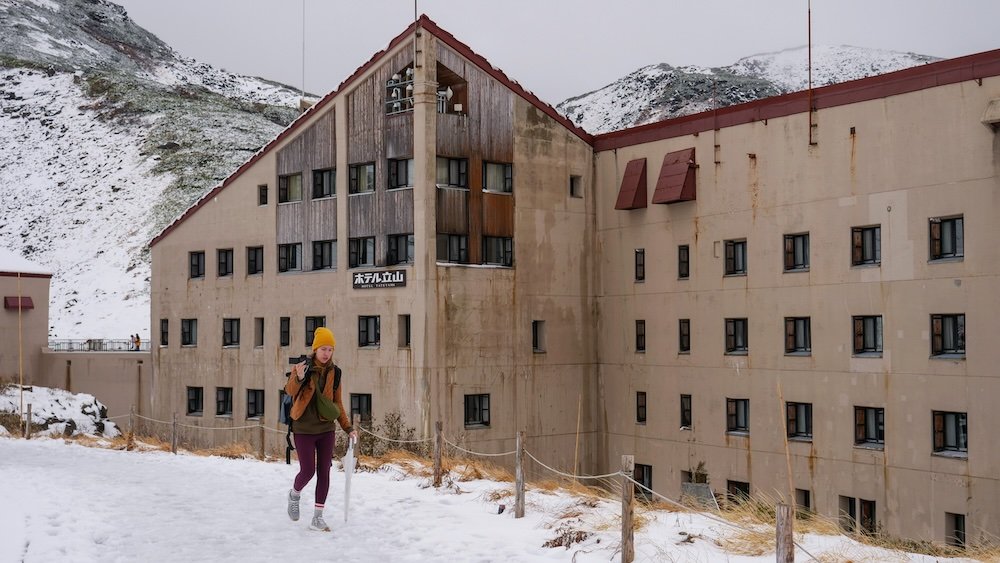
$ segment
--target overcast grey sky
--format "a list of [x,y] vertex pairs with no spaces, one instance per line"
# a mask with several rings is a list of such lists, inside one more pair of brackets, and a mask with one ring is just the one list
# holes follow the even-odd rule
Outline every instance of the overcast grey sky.
[[[661,62],[677,65],[723,66],[749,55],[807,44],[807,0],[618,0],[610,1],[572,0],[418,0],[417,9],[549,104],[599,88],[640,67]],[[305,12],[305,88],[311,92],[325,95],[413,21],[413,0],[113,0],[123,5],[134,20],[185,55],[233,72],[258,76],[302,87],[303,1]],[[913,52],[949,58],[1000,48],[996,24],[1000,19],[1000,0],[812,0],[813,45],[848,45]]]

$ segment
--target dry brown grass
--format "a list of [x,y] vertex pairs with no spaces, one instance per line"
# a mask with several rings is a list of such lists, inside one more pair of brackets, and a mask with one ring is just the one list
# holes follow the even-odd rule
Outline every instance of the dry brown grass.
[[771,530],[740,530],[733,534],[725,536],[715,540],[716,544],[728,553],[737,555],[758,556],[774,551],[775,547],[775,533],[773,529]]
[[247,459],[256,457],[256,449],[252,447],[249,443],[242,442],[222,445],[213,448],[193,450],[191,453],[201,456],[215,456],[233,459]]

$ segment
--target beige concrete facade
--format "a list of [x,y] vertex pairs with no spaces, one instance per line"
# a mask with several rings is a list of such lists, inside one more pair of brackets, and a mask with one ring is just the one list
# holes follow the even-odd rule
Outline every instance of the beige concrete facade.
[[[785,454],[785,402],[809,403],[812,409],[812,437],[791,439],[788,445],[794,488],[811,491],[812,509],[836,517],[841,496],[875,501],[876,525],[890,534],[942,541],[946,538],[946,513],[965,515],[968,540],[1000,531],[998,453],[989,444],[1000,421],[993,404],[1000,395],[1000,381],[989,366],[997,361],[989,339],[1000,327],[996,313],[1000,250],[997,246],[998,141],[995,132],[979,120],[992,99],[1000,98],[1000,78],[991,77],[816,111],[815,144],[809,145],[808,116],[802,113],[600,152],[596,156],[598,247],[600,251],[600,378],[608,437],[607,470],[621,454],[635,453],[636,462],[652,466],[652,486],[670,496],[679,496],[683,474],[703,462],[715,491],[725,491],[729,480],[749,483],[753,494],[790,497]],[[666,153],[690,147],[697,149],[697,201],[622,211],[613,209],[626,162],[643,157],[653,166],[648,185],[650,196],[656,184],[656,166]],[[965,314],[968,353],[932,356],[930,338],[932,314]],[[934,453],[932,411],[966,413],[968,422],[968,452]],[[964,257],[938,260],[929,258],[931,218],[964,217]],[[879,315],[883,318],[883,351],[878,354],[854,354],[852,316]],[[881,225],[881,264],[852,266],[852,227]],[[884,408],[884,444],[854,444],[854,407]],[[811,353],[786,353],[784,318],[807,317],[811,319]],[[803,271],[784,270],[784,235],[809,233],[809,264]],[[727,355],[725,321],[729,318],[748,319],[748,351]],[[725,240],[747,240],[746,275],[725,275]],[[728,399],[750,399],[749,431],[727,431]],[[690,247],[690,278],[678,279],[678,246]],[[680,429],[680,395],[692,396],[692,426]],[[690,319],[690,353],[679,352],[679,319]],[[636,353],[634,320],[646,320],[646,352]],[[636,392],[646,392],[648,416],[645,424],[636,423]],[[645,250],[645,281],[634,280],[634,252]]]
[[[0,382],[19,383],[22,371],[24,384],[32,384],[40,371],[39,359],[41,350],[47,346],[49,287],[51,275],[45,274],[9,272],[0,272],[0,297],[4,297],[5,305],[9,296],[14,302],[0,311]],[[23,298],[30,298],[33,308],[26,310],[26,301],[22,301],[22,307],[19,311],[16,305],[19,296]]]
[[[874,502],[874,525],[891,534],[944,542],[954,524],[945,513],[964,516],[969,542],[985,533],[1000,534],[1000,489],[988,432],[1000,422],[990,406],[1000,391],[988,338],[997,328],[997,229],[1000,140],[981,118],[992,100],[1000,98],[1000,71],[970,79],[822,103],[812,116],[805,112],[783,111],[705,129],[672,122],[594,138],[580,134],[428,20],[421,20],[412,121],[412,220],[415,250],[411,265],[350,269],[348,246],[360,200],[347,192],[353,145],[374,141],[350,134],[360,108],[352,96],[414,49],[412,33],[406,32],[153,242],[152,249],[152,414],[206,430],[183,429],[181,440],[208,446],[249,439],[216,429],[247,425],[247,390],[265,390],[264,425],[278,429],[277,408],[288,357],[307,351],[305,317],[322,315],[338,339],[335,361],[345,369],[344,394],[371,394],[374,419],[395,410],[425,438],[439,419],[447,436],[479,451],[512,451],[517,430],[527,433],[527,448],[555,467],[591,474],[616,470],[622,453],[651,468],[651,484],[658,492],[677,498],[684,474],[703,462],[714,490],[724,494],[728,481],[748,483],[752,494],[789,495],[788,463],[794,488],[810,492],[811,508],[836,517],[845,498]],[[489,108],[469,103],[470,124],[480,111],[512,124],[514,267],[444,263],[436,254],[440,207],[435,168],[440,142],[434,93],[440,61],[469,79],[471,101],[478,84],[504,102]],[[282,206],[315,206],[310,200],[276,204],[279,156],[315,125],[334,122],[336,175],[336,217],[337,260],[335,270],[276,272]],[[664,154],[690,148],[695,148],[697,199],[669,205],[649,204]],[[931,219],[960,217],[965,225],[962,257],[929,259]],[[967,352],[932,356],[932,315],[964,315]],[[647,161],[647,202],[641,209],[614,209],[627,162],[642,158]],[[967,451],[934,451],[934,411],[967,415]],[[852,266],[852,228],[880,226],[880,263]],[[884,443],[855,443],[855,406],[884,410]],[[854,316],[882,317],[881,352],[854,353]],[[811,436],[792,438],[785,457],[785,402],[811,404]],[[354,289],[353,273],[404,269],[406,287]],[[809,318],[811,330],[809,352],[785,353],[785,318]],[[784,271],[784,236],[809,234],[808,268]],[[464,399],[473,394],[490,394],[490,425],[466,425]],[[746,275],[725,275],[726,240],[746,240]],[[726,353],[726,319],[747,319],[748,350]],[[748,430],[727,430],[727,398],[749,401]],[[379,316],[380,345],[359,347],[359,317]],[[232,412],[216,417],[213,400],[217,388],[233,389]],[[241,343],[223,347],[223,319],[240,319]],[[264,247],[264,272],[247,275],[247,247]],[[216,276],[216,251],[234,250],[233,275]],[[204,411],[186,414],[188,387],[203,389]],[[690,353],[678,352],[678,319],[690,319]],[[205,277],[189,276],[189,252],[205,251]],[[197,343],[181,345],[181,320],[197,320]],[[690,277],[678,279],[678,245],[690,248]],[[680,429],[680,395],[692,396],[692,425]],[[544,321],[544,351],[533,349],[532,321]],[[635,281],[634,250],[645,250],[645,280]],[[411,345],[400,345],[400,314],[410,317]],[[635,320],[645,320],[646,349],[636,351]],[[281,317],[290,318],[290,345],[278,341]],[[646,393],[646,421],[637,423],[637,392]],[[490,131],[479,131],[485,162],[491,149]],[[280,435],[268,433],[268,449],[284,447]],[[267,205],[258,204],[258,187],[270,186]],[[255,344],[257,319],[263,319],[263,343]],[[570,195],[570,177],[579,182],[581,198]],[[378,160],[391,149],[374,140]],[[762,114],[796,97],[759,107]],[[376,95],[372,111],[383,111]]]

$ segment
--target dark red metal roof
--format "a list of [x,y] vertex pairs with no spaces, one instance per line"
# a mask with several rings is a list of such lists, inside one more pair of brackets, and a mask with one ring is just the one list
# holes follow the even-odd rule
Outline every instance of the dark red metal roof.
[[693,147],[665,154],[652,200],[653,204],[666,204],[696,200],[696,177],[695,148]]
[[33,301],[30,296],[21,296],[20,298],[17,296],[4,296],[4,308],[16,310],[19,309],[19,301],[20,303],[20,309],[25,310],[34,308]]
[[640,158],[628,162],[622,181],[615,207],[616,210],[626,210],[647,208],[647,191],[646,158]]
[[[882,98],[955,83],[1000,75],[1000,49],[998,49],[861,79],[812,89],[813,109],[822,109]],[[608,150],[727,127],[807,112],[809,108],[809,91],[802,91],[718,109],[594,136],[594,152]]]

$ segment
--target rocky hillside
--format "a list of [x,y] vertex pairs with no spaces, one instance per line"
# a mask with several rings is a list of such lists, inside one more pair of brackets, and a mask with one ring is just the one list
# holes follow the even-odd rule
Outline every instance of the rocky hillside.
[[[603,133],[805,89],[808,85],[808,54],[806,46],[777,52],[761,54],[743,58],[730,66],[714,68],[687,66],[676,67],[663,63],[644,67],[598,90],[563,101],[556,108],[590,133]],[[938,58],[910,53],[842,46],[813,46],[813,86],[822,86],[890,72],[934,61]]]
[[178,55],[173,49],[131,21],[122,7],[103,0],[0,0],[0,20],[5,24],[0,39],[0,155],[0,244],[56,272],[52,282],[50,336],[61,338],[114,338],[137,332],[149,337],[149,267],[146,243],[169,222],[287,126],[297,114],[299,94],[290,88],[257,78],[234,75]]

